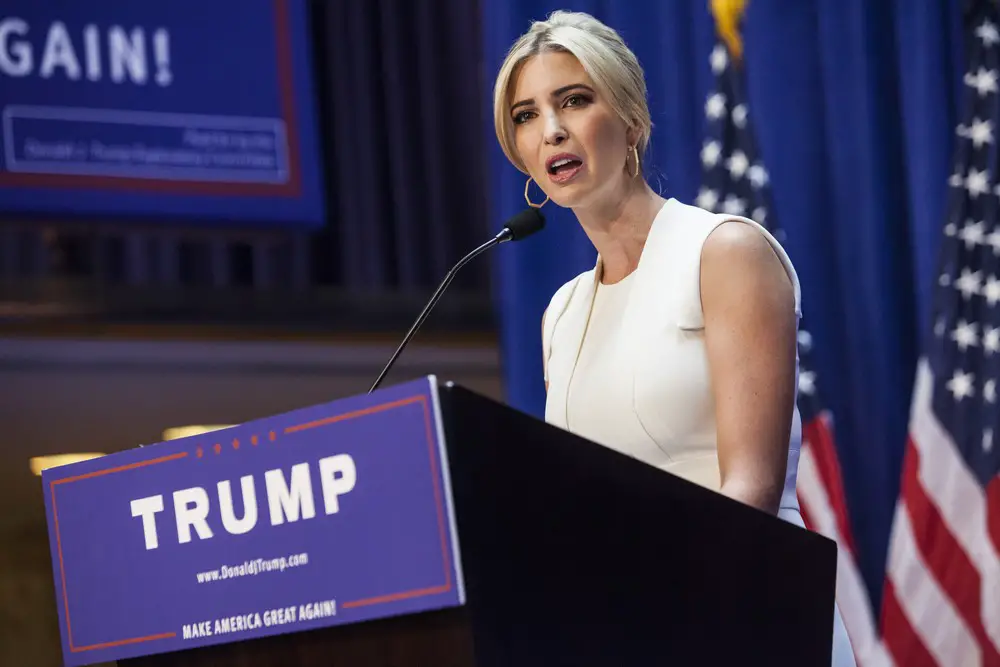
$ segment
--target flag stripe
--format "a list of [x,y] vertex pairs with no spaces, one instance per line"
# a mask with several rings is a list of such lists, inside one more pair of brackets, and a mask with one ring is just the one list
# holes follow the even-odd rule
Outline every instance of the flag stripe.
[[920,453],[912,442],[905,458],[901,495],[910,515],[916,518],[911,525],[914,541],[924,558],[930,573],[954,604],[956,611],[974,635],[982,650],[985,664],[1000,665],[1000,658],[986,634],[980,615],[980,577],[975,567],[953,536],[949,527],[926,494],[918,478],[921,461]]
[[822,480],[811,440],[803,448],[800,456],[798,493],[806,525],[811,529],[835,540],[838,546],[836,597],[859,667],[887,667],[893,663],[885,653],[877,634],[868,595],[851,550],[838,526],[836,507],[831,504],[831,498]]
[[[986,495],[987,501],[987,508],[988,534],[991,540],[991,544],[994,550],[1000,551],[1000,477],[996,477],[987,487]],[[992,601],[993,609],[989,613],[989,617],[995,617],[1000,611],[1000,587],[995,579],[984,586],[983,595],[984,600]]]
[[[965,555],[974,565],[978,575],[974,580],[967,580],[964,586],[975,586],[974,594],[978,598],[981,592],[993,592],[994,598],[984,597],[985,605],[977,604],[976,614],[981,614],[981,622],[995,652],[1000,645],[1000,603],[996,603],[995,593],[1000,590],[1000,555],[988,531],[986,497],[977,480],[972,475],[951,439],[934,416],[931,404],[933,375],[925,359],[919,361],[914,394],[911,434],[915,452],[919,454],[919,479],[930,501],[939,512],[950,534],[956,539]],[[933,563],[937,568],[947,568],[952,564],[946,561]]]
[[[895,588],[891,581],[887,579],[883,594],[883,609],[882,628],[884,636],[883,644],[886,648],[887,652],[895,658],[896,664],[906,667],[940,667],[923,642],[920,636],[910,624],[897,600]],[[864,667],[871,667],[867,663]]]
[[[889,551],[887,575],[894,588],[894,597],[901,615],[912,630],[920,635],[921,642],[940,667],[952,667],[956,665],[981,665],[981,653],[979,644],[955,610],[951,602],[930,573],[914,539],[910,514],[904,503],[898,503],[894,517],[893,537]],[[912,653],[912,641],[901,641],[901,636],[890,632],[889,623],[898,623],[898,619],[886,616],[883,621],[886,627],[885,641],[897,664],[909,666],[915,659]]]
[[1000,665],[1000,657],[986,633],[980,614],[981,604],[980,596],[981,586],[979,574],[972,562],[958,543],[925,491],[918,476],[921,465],[920,449],[911,445],[903,464],[902,496],[911,515],[921,519],[914,521],[912,526],[914,541],[922,554],[932,575],[954,604],[957,611],[975,636],[982,650],[985,664]]
[[842,483],[841,469],[838,460],[828,413],[823,411],[805,425],[803,431],[803,440],[810,448],[819,479],[830,502],[830,507],[834,514],[837,533],[852,559],[856,553],[847,513],[847,505]]

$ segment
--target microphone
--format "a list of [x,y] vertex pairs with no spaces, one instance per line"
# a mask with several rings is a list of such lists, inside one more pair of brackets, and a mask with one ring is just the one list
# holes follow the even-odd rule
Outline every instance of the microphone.
[[545,224],[545,219],[537,208],[528,208],[510,218],[498,234],[460,259],[446,275],[379,375],[368,392],[370,394],[378,388],[407,344],[426,319],[460,269],[477,256],[495,246],[510,241],[519,241],[543,229]]

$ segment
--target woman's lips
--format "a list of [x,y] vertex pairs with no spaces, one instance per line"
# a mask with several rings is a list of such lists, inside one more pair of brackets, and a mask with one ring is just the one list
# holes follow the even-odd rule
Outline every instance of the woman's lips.
[[574,178],[582,171],[583,165],[582,163],[577,163],[571,166],[561,168],[553,173],[549,173],[549,178],[553,183],[560,184],[565,184]]
[[578,155],[567,152],[561,152],[548,157],[545,162],[545,167],[551,182],[558,184],[563,184],[573,179],[580,171],[583,165],[583,161]]

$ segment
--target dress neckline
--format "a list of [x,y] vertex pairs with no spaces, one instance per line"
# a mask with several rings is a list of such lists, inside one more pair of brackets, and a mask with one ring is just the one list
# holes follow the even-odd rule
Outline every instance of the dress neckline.
[[[602,282],[603,270],[603,261],[599,253],[596,259],[593,278],[594,284],[593,289],[595,293],[599,288],[616,286],[626,282],[632,276],[640,271],[645,253],[644,251],[640,256],[636,268],[624,278],[616,283],[608,285]],[[662,227],[662,222],[661,218],[667,217],[669,208],[677,201],[672,197],[666,199],[661,207],[657,212],[651,224],[646,243],[649,244],[649,239],[655,232],[659,222]]]
[[607,292],[610,291],[620,290],[627,286],[631,281],[637,270],[633,270],[622,279],[613,283],[603,283],[599,278],[597,282],[597,289],[602,290]]

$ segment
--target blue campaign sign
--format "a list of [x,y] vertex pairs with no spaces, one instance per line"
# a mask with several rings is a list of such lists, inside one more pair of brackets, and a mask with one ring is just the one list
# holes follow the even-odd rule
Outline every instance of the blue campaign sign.
[[204,224],[237,223],[318,226],[325,220],[306,0],[174,0],[156,3],[107,0],[98,3],[10,0],[0,10],[0,213],[37,213],[63,215],[110,215],[135,218],[182,218]]
[[349,623],[464,604],[464,594],[435,378],[431,377],[360,396],[311,407],[198,436],[171,441],[43,471],[43,484],[65,665],[74,666]]

